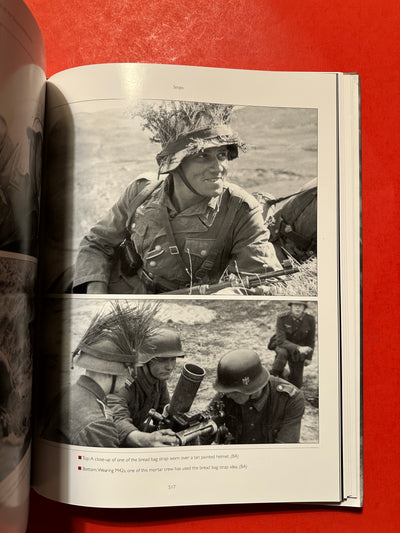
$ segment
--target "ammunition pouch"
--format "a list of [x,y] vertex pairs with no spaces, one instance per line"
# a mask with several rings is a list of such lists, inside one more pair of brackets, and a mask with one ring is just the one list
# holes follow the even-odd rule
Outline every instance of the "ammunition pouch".
[[122,273],[127,276],[132,276],[137,273],[137,272],[142,265],[142,260],[136,249],[134,244],[130,238],[125,238],[123,242],[119,245],[119,256],[120,268]]

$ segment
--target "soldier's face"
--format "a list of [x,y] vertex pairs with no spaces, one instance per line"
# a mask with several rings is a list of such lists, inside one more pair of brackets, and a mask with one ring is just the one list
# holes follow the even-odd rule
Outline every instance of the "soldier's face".
[[305,308],[304,305],[300,304],[292,304],[291,307],[292,314],[297,318],[299,318],[302,314],[303,313]]
[[226,147],[221,147],[209,148],[194,155],[186,157],[181,163],[181,167],[188,181],[195,191],[204,196],[213,197],[220,195],[222,193],[224,180],[227,174],[228,166],[228,151]]
[[159,380],[164,381],[168,380],[176,366],[176,357],[164,358],[158,358],[156,357],[149,361],[148,365],[150,372],[154,378]]
[[252,394],[247,394],[237,391],[226,393],[226,396],[231,399],[236,403],[240,405],[244,405],[248,400],[252,399],[256,399],[260,397],[262,392],[262,388],[260,390]]

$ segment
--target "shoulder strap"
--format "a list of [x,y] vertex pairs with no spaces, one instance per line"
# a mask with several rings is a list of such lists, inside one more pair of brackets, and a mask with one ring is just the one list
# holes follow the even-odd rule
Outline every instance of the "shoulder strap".
[[309,182],[302,188],[294,193],[274,199],[272,198],[271,200],[271,204],[276,204],[289,199],[293,197],[301,195],[304,193],[311,192],[311,191],[316,192],[317,188],[316,181],[316,179],[314,179]]
[[213,268],[220,251],[223,248],[230,228],[242,203],[243,199],[238,196],[231,196],[228,204],[228,208],[214,244],[211,249],[208,255],[196,273],[196,278],[198,281],[202,281],[206,275],[210,274],[210,273]]
[[142,188],[134,198],[130,207],[131,211],[128,219],[126,224],[127,228],[130,227],[132,219],[135,215],[136,211],[151,194],[159,187],[160,187],[164,180],[156,180],[158,181],[153,181]]

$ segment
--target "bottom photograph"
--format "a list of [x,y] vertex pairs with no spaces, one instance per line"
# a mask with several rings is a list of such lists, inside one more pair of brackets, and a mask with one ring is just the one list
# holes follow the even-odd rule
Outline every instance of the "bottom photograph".
[[319,395],[317,302],[298,300],[151,300],[66,297],[46,300],[40,362],[37,370],[37,400],[36,433],[38,438],[69,445],[111,448],[141,448],[181,446],[319,443]]

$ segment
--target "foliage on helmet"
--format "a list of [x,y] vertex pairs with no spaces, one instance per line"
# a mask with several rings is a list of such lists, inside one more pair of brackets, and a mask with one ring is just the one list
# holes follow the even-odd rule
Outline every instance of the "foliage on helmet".
[[73,358],[80,352],[90,348],[90,346],[97,344],[106,339],[111,341],[121,355],[121,361],[125,357],[127,361],[137,365],[137,354],[146,338],[152,335],[156,329],[154,322],[154,317],[158,310],[158,305],[145,302],[140,303],[134,306],[127,303],[111,302],[111,309],[105,308],[95,315],[73,354]]
[[144,121],[142,126],[144,130],[148,130],[152,133],[151,141],[159,143],[164,147],[190,132],[212,126],[229,124],[233,107],[233,105],[196,102],[172,101],[164,101],[154,105],[145,105],[139,113]]

